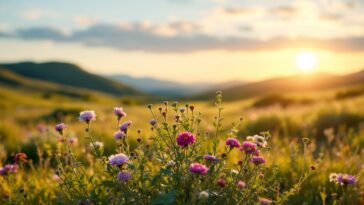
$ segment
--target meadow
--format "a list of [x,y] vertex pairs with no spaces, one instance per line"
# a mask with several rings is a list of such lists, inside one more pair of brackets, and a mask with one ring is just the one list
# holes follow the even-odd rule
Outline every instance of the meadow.
[[[176,102],[154,101],[153,106],[146,103],[96,94],[91,100],[77,99],[55,95],[50,97],[2,87],[0,91],[1,122],[0,127],[2,173],[0,177],[1,204],[364,204],[364,185],[361,179],[363,174],[364,136],[364,109],[364,97],[356,95],[337,98],[338,94],[344,91],[310,93],[298,96],[292,95],[284,97],[294,104],[271,97],[255,98],[237,101],[225,102],[219,98],[208,101]],[[111,164],[111,155],[124,152],[130,161],[118,164],[122,159],[115,159],[117,164]],[[194,140],[180,146],[178,138],[185,131],[193,135]],[[96,114],[96,120],[92,117],[79,120],[80,111],[93,110]],[[243,148],[245,142],[252,142],[260,154],[254,154]],[[344,173],[344,182],[332,178],[332,173]],[[121,106],[128,115],[114,113],[114,107]],[[132,121],[130,127],[119,128],[122,123]],[[55,124],[65,123],[65,127],[55,129]],[[260,142],[250,136],[261,136]],[[120,129],[123,133],[116,136],[115,132]],[[235,146],[235,140],[228,141],[235,138],[239,146]],[[191,168],[192,164],[197,165],[196,169]],[[26,153],[26,158],[20,153]]]

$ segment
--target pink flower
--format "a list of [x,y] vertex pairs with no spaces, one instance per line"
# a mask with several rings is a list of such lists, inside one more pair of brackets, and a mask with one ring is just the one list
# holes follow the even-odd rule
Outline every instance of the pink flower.
[[75,137],[70,137],[68,140],[69,144],[72,145],[76,145],[78,141],[79,140]]
[[63,130],[67,127],[64,123],[60,123],[56,125],[55,126],[55,130],[61,134],[62,135],[63,134]]
[[186,147],[186,146],[194,144],[196,140],[196,138],[192,133],[188,132],[183,132],[179,134],[176,140],[178,145],[182,147]]
[[94,121],[96,120],[96,116],[95,111],[91,110],[86,110],[88,111],[84,111],[80,112],[79,120],[81,121],[85,121],[87,123],[91,123],[89,122]]
[[119,131],[125,132],[127,129],[132,123],[133,122],[129,120],[127,121],[126,121],[122,124],[121,124],[119,128],[121,130]]
[[124,132],[119,130],[120,131],[115,132],[114,135],[115,140],[116,139],[120,139],[126,136]]
[[219,180],[218,178],[217,184],[221,187],[225,187],[226,183],[225,179],[224,178],[220,178]]
[[218,158],[212,155],[205,155],[203,156],[204,160],[208,161],[212,161],[212,162],[220,160]]
[[248,141],[244,141],[240,149],[240,150],[245,152],[247,154],[254,154],[252,155],[256,154],[257,150],[257,145],[255,143]]
[[256,165],[265,164],[266,162],[266,160],[261,156],[253,156],[250,161],[251,162],[255,164]]
[[125,164],[126,164],[129,159],[130,158],[126,155],[121,153],[119,154],[111,155],[109,158],[109,164],[113,166],[119,166],[119,167]]
[[18,153],[14,156],[14,160],[16,164],[18,164],[20,163],[18,162],[27,163],[27,155],[24,153]]
[[192,163],[189,168],[189,170],[191,173],[202,174],[200,175],[205,175],[209,170],[205,165],[197,163]]
[[128,172],[126,171],[122,171],[118,173],[117,177],[118,181],[122,182],[126,182],[126,181],[130,180],[131,176],[132,175]]
[[4,166],[5,167],[0,168],[0,175],[5,175],[9,173],[16,173],[18,170],[18,165],[16,164],[8,164]]
[[118,118],[119,121],[122,117],[126,117],[127,115],[127,113],[123,111],[123,108],[121,107],[114,107],[114,113]]
[[265,198],[259,198],[259,203],[262,205],[270,205],[272,202],[272,200]]
[[237,187],[241,189],[245,188],[246,185],[244,181],[240,180],[239,180],[237,184]]
[[235,138],[228,138],[226,141],[226,145],[230,146],[231,149],[235,148],[239,148],[240,146],[240,145],[239,141]]

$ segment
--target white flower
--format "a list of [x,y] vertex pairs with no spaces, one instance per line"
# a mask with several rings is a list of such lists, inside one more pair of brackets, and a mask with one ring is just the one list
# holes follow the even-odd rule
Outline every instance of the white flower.
[[175,165],[176,163],[172,160],[171,160],[167,162],[166,165],[167,167],[171,167]]
[[230,174],[235,174],[235,175],[240,173],[236,170],[234,169],[233,168],[230,172],[232,173]]
[[267,142],[265,138],[265,137],[259,135],[256,135],[252,136],[248,136],[247,139],[248,140],[253,142],[257,144],[258,146],[266,148],[265,147],[267,146]]
[[198,196],[199,199],[204,200],[208,199],[209,195],[210,194],[206,191],[201,191]]
[[331,173],[329,176],[329,181],[332,182],[337,182],[337,180],[338,174],[336,173]]
[[97,141],[95,142],[93,143],[95,144],[90,143],[91,148],[103,148],[104,144],[102,142],[98,141]]

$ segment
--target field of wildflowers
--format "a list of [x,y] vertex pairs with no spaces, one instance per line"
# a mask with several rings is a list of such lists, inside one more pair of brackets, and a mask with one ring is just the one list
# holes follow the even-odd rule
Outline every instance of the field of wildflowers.
[[[224,110],[221,91],[217,93],[214,105],[201,105],[207,114],[200,112],[197,105],[174,102],[165,102],[159,105],[149,105],[145,108],[133,108],[129,111],[120,107],[110,108],[101,114],[92,110],[81,111],[76,121],[75,116],[50,119],[47,124],[24,123],[20,125],[33,130],[31,140],[17,142],[17,138],[11,139],[2,138],[4,145],[1,150],[0,189],[0,204],[7,204],[250,204],[364,204],[363,184],[360,180],[363,173],[362,160],[364,141],[360,114],[343,110],[339,112],[322,112],[315,120],[304,114],[300,123],[284,116],[279,116],[279,110],[270,110],[272,115],[257,117],[240,117],[233,108],[238,105],[231,104]],[[1,136],[11,136],[18,135],[15,124],[8,122],[0,126]],[[308,121],[315,121],[311,125]]]

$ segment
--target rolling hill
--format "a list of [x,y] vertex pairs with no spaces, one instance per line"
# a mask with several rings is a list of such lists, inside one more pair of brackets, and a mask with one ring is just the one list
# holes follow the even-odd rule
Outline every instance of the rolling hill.
[[[22,63],[4,64],[0,64],[1,68],[8,71],[7,76],[15,77],[16,73],[18,81],[20,76],[29,79],[35,80],[39,80],[44,82],[48,82],[71,87],[76,88],[87,89],[105,93],[117,96],[124,95],[129,95],[133,96],[138,95],[144,95],[141,92],[129,86],[122,83],[118,82],[96,75],[89,73],[85,71],[79,67],[73,64],[56,62],[37,63],[29,62],[20,62]],[[5,77],[1,80],[5,82]]]
[[[258,96],[275,94],[292,93],[311,91],[315,91],[338,88],[348,86],[352,86],[357,85],[364,84],[364,70],[346,75],[335,75],[323,73],[314,74],[306,75],[299,75],[287,77],[282,77],[270,79],[262,81],[244,84],[223,89],[221,89],[224,94],[224,100],[236,100],[248,98]],[[209,99],[215,95],[215,91],[210,91],[203,94],[198,95],[193,97],[193,99]]]

